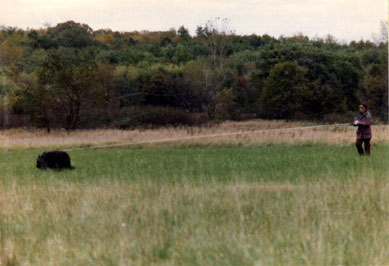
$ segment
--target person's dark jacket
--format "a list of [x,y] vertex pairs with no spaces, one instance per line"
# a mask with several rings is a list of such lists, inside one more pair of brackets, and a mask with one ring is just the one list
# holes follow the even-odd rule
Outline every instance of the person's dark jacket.
[[358,126],[357,135],[357,139],[370,139],[372,138],[372,134],[370,124],[371,126],[372,117],[369,111],[366,111],[364,114],[360,113],[355,117],[354,122],[358,120],[359,124],[354,126]]

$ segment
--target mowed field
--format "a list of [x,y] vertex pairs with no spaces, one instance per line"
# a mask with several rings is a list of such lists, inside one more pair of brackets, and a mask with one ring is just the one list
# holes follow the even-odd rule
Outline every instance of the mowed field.
[[[375,125],[371,157],[359,157],[354,146],[355,128],[336,126],[253,133],[257,130],[309,126],[303,123],[254,121],[239,123],[225,123],[213,127],[123,131],[113,130],[96,131],[58,132],[48,135],[41,131],[31,132],[17,130],[1,132],[2,141],[0,153],[0,231],[1,265],[285,265],[374,264],[383,265],[389,263],[389,153],[388,127]],[[35,161],[38,154],[47,149],[100,146],[125,142],[131,145],[99,149],[76,149],[68,151],[76,168],[72,171],[40,171],[35,168]],[[158,140],[242,131],[254,131],[249,134],[159,142]],[[154,143],[145,144],[149,140]]]

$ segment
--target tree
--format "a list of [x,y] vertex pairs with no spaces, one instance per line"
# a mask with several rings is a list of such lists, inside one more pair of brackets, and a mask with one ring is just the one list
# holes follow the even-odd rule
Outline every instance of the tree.
[[213,119],[216,108],[216,95],[217,91],[221,90],[227,76],[227,72],[225,69],[224,63],[226,59],[229,36],[234,34],[233,30],[231,30],[229,26],[230,20],[226,18],[222,19],[218,17],[213,20],[209,20],[204,27],[198,27],[196,35],[204,41],[210,53],[211,61],[211,69],[209,66],[203,68],[204,92],[206,109],[209,117]]
[[387,101],[388,97],[387,92],[387,84],[386,80],[380,76],[366,75],[363,82],[364,87],[368,90],[367,98],[367,102],[370,110],[375,117],[380,119],[383,121],[387,121],[387,105],[388,107]]
[[100,30],[93,32],[94,39],[102,43],[108,47],[109,48],[113,48],[114,46],[115,39],[114,34],[111,30],[107,29],[108,30]]
[[[330,51],[315,47],[304,40],[295,40],[291,43],[287,41],[267,48],[261,51],[256,62],[256,68],[255,72],[251,74],[251,80],[256,82],[258,91],[262,92],[265,82],[275,65],[287,61],[296,62],[299,66],[304,67],[307,71],[306,77],[313,95],[313,99],[308,99],[310,106],[306,106],[305,111],[309,111],[311,117],[317,118],[317,115],[330,112],[353,110],[358,102],[357,92],[361,90],[361,82],[363,74],[363,66],[360,58],[354,54],[345,53],[342,51]],[[340,104],[335,106],[338,108],[330,110],[321,102],[332,102],[334,93],[337,97],[335,102]],[[332,93],[326,94],[322,91],[327,91]],[[341,103],[338,102],[342,99]]]
[[74,130],[97,114],[98,107],[104,103],[104,89],[99,82],[95,63],[86,61],[82,56],[77,57],[74,55],[70,57],[55,51],[50,51],[45,61],[37,72],[38,83],[34,90],[32,97],[38,101],[42,102],[43,106],[39,111],[49,123],[53,122],[50,116],[54,114],[56,122],[60,121],[60,125],[67,130]]
[[377,44],[382,43],[384,43],[388,41],[388,21],[384,21],[382,20],[380,24],[380,34],[378,37],[375,33],[374,35],[374,39]]
[[151,78],[150,84],[149,84],[142,89],[142,95],[143,93],[145,99],[145,103],[151,105],[166,105],[168,100],[167,97],[169,97],[167,94],[168,87],[167,86],[166,79],[164,75],[160,73],[158,73]]
[[68,22],[56,24],[57,26],[48,29],[47,34],[47,38],[51,39],[53,45],[57,47],[61,46],[66,47],[80,48],[84,48],[93,44],[93,34],[92,36],[93,31],[88,25],[84,24],[77,23],[73,21],[66,21]]
[[136,44],[136,41],[132,38],[126,34],[122,34],[118,32],[114,32],[113,37],[114,35],[114,40],[113,44],[116,49],[122,49],[127,48]]
[[108,102],[112,99],[114,87],[115,82],[117,77],[115,71],[115,67],[112,65],[106,63],[98,62],[97,65],[97,76],[99,84],[102,86],[105,92],[104,94],[106,102]]
[[234,31],[229,27],[230,20],[226,18],[222,19],[220,17],[216,17],[214,20],[210,20],[206,23],[205,28],[198,27],[198,36],[202,38],[206,43],[209,50],[211,54],[213,65],[218,66],[220,70],[223,68],[223,64],[226,57],[229,38],[227,37],[234,34]]
[[21,72],[22,72],[24,64],[23,60],[24,58],[24,54],[20,44],[19,36],[18,36],[13,35],[8,37],[5,41],[0,44],[0,65],[2,66],[6,66],[11,69],[14,74],[16,75]]
[[[234,34],[228,19],[215,18],[198,27],[193,38],[184,26],[166,31],[118,32],[107,29],[94,31],[87,25],[70,21],[46,28],[25,31],[15,28],[0,26],[0,66],[7,74],[7,84],[17,92],[13,98],[15,114],[27,117],[30,124],[42,127],[64,127],[68,129],[91,125],[99,114],[103,120],[113,120],[131,110],[150,109],[156,110],[182,108],[183,112],[202,112],[210,118],[227,119],[233,115],[221,115],[222,109],[229,110],[228,103],[234,106],[234,118],[243,112],[245,117],[256,115],[272,118],[280,117],[287,118],[321,119],[332,113],[347,114],[362,100],[368,101],[374,117],[384,119],[387,114],[387,22],[381,22],[381,36],[378,42],[364,41],[353,41],[348,44],[339,44],[333,36],[311,39],[301,34],[290,37],[274,38],[268,35],[239,36]],[[290,77],[280,70],[296,71]],[[145,108],[141,105],[154,105]]]
[[201,38],[206,38],[210,37],[211,33],[207,27],[199,26],[197,26],[196,31],[196,37]]
[[374,116],[382,120],[383,121],[387,121],[388,117],[388,65],[386,64],[387,60],[387,55],[386,50],[381,51],[380,62],[379,64],[374,64],[369,66],[363,80],[363,86],[366,90],[367,93],[366,98],[369,108],[372,112]]
[[47,132],[50,133],[51,129],[54,125],[54,121],[56,121],[56,107],[58,107],[52,94],[48,93],[47,89],[39,84],[38,79],[34,73],[28,76],[24,76],[21,80],[22,87],[18,90],[16,90],[11,93],[12,97],[10,98],[14,99],[12,106],[13,106],[14,113],[24,115],[26,115],[28,120],[33,126],[41,128],[46,128]]
[[16,91],[20,90],[20,83],[21,82],[17,83],[12,80],[12,73],[6,70],[8,69],[5,68],[0,68],[0,79],[1,83],[0,88],[0,112],[2,113],[2,117],[0,117],[1,124],[3,128],[9,128],[10,126],[10,122],[9,115],[12,108],[16,100],[14,96]]
[[145,80],[139,79],[139,70],[134,68],[129,69],[123,66],[121,67],[117,67],[115,71],[115,76],[116,76],[114,84],[113,93],[115,97],[119,102],[121,107],[126,107],[134,105],[139,105],[143,103],[144,99],[140,89],[144,86]]
[[207,90],[205,88],[204,75],[204,71],[207,66],[204,62],[200,61],[190,61],[183,66],[183,88],[180,90],[185,92],[186,97],[185,101],[183,98],[182,102],[186,102],[185,103],[184,107],[192,111],[200,112],[198,111],[204,111],[207,99],[204,95]]
[[230,120],[234,118],[236,111],[237,106],[235,100],[236,102],[236,97],[233,92],[232,89],[225,89],[217,92],[215,101],[216,101],[215,109],[216,117],[217,119],[226,120]]
[[388,21],[381,21],[380,27],[381,39],[382,42],[387,42],[388,40]]
[[188,40],[190,37],[188,29],[183,26],[181,26],[177,31],[178,36],[179,36],[184,40]]
[[286,61],[286,62],[276,64],[270,72],[269,76],[266,80],[262,95],[261,94],[259,105],[260,113],[263,117],[281,119],[291,119],[305,112],[304,108],[307,101],[311,95],[308,89],[306,75],[308,70],[300,66],[295,62]]
[[190,54],[190,50],[185,46],[180,44],[176,47],[175,52],[175,54],[173,58],[173,61],[179,65],[179,64],[184,63],[192,59],[192,55]]
[[226,73],[222,70],[218,69],[213,69],[208,65],[204,65],[201,69],[201,80],[202,82],[201,93],[203,100],[203,105],[210,119],[214,119],[216,108],[216,98],[217,92],[221,89],[226,77]]

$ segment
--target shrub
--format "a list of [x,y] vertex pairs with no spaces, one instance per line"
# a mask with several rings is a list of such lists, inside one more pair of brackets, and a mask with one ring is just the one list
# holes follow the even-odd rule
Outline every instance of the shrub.
[[115,126],[123,129],[144,126],[160,127],[161,126],[177,126],[186,125],[191,126],[201,124],[205,122],[205,115],[198,115],[185,111],[187,110],[182,109],[163,107],[147,106],[142,107],[135,107],[129,108],[126,112],[122,114],[121,119],[116,120],[118,121]]

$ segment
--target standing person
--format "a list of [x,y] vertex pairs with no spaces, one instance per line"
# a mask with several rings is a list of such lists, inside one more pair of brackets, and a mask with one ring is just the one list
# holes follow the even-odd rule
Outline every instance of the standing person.
[[[371,127],[370,127],[372,119],[372,117],[370,113],[367,109],[367,105],[368,104],[364,103],[359,106],[359,114],[355,117],[353,125],[358,127],[357,134],[356,145],[359,155],[370,155],[370,141],[372,137]],[[364,143],[364,148],[363,150],[362,143]]]

